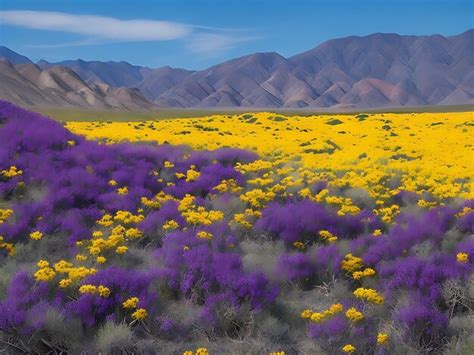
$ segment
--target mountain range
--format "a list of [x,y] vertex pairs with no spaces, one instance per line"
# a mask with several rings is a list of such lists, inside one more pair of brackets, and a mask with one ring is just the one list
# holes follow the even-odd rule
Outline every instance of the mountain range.
[[327,41],[309,51],[287,58],[275,53],[256,53],[227,61],[204,70],[192,71],[168,67],[151,68],[132,65],[126,62],[70,60],[54,63],[42,60],[35,64],[29,59],[4,47],[0,47],[0,97],[15,103],[28,106],[58,106],[87,107],[98,109],[144,110],[159,107],[222,107],[275,108],[331,108],[335,109],[354,108],[474,104],[474,28],[459,35],[446,37],[441,35],[421,36],[408,36],[378,33],[362,37],[354,36]]

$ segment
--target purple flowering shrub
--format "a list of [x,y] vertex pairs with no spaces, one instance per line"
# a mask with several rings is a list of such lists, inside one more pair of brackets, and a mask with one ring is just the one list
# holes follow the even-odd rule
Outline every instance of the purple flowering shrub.
[[[280,349],[292,353],[331,353],[351,352],[350,343],[358,353],[380,354],[416,352],[441,353],[468,330],[459,327],[459,320],[472,316],[472,294],[474,201],[453,202],[427,210],[413,209],[414,193],[404,191],[392,198],[402,209],[391,223],[383,220],[367,207],[375,203],[359,191],[337,190],[342,195],[360,196],[361,208],[352,213],[339,213],[333,206],[297,193],[255,191],[250,179],[259,179],[269,168],[245,172],[241,166],[258,160],[256,153],[227,148],[210,151],[194,151],[184,146],[141,144],[101,144],[73,134],[55,121],[0,101],[0,287],[0,348],[12,352],[40,353],[73,352],[154,352],[163,347],[176,354],[205,343],[210,352],[221,353],[266,353]],[[308,190],[315,195],[329,188],[324,181],[307,183]]]

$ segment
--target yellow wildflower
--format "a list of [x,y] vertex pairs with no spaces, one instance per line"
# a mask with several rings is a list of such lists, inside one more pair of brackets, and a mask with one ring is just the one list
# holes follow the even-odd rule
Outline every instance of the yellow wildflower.
[[30,238],[34,240],[38,240],[42,239],[43,235],[40,231],[35,231],[29,234]]
[[388,343],[389,339],[389,335],[386,333],[378,333],[377,338],[377,343],[380,345],[384,345]]
[[356,349],[353,345],[349,344],[347,344],[343,346],[341,350],[345,353],[352,353],[356,351]]
[[135,309],[137,306],[139,302],[139,298],[135,297],[131,297],[122,303],[123,308],[128,309]]
[[457,252],[456,258],[457,262],[462,263],[467,263],[469,260],[469,255],[467,253],[459,252],[458,254]]
[[136,320],[141,320],[145,319],[148,315],[148,313],[145,309],[141,308],[132,313],[132,318]]

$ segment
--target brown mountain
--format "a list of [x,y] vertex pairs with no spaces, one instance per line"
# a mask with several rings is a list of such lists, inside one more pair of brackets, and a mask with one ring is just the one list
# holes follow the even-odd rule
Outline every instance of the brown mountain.
[[[361,37],[354,36],[327,41],[313,49],[287,59],[276,53],[258,53],[227,61],[201,71],[191,71],[166,67],[155,69],[130,65],[125,62],[103,62],[67,61],[53,64],[42,61],[40,65],[48,73],[56,66],[71,68],[92,92],[100,91],[101,86],[107,83],[110,94],[116,85],[138,90],[133,92],[137,100],[136,105],[142,105],[140,93],[159,107],[244,107],[273,108],[280,107],[349,108],[430,105],[474,104],[474,28],[462,34],[448,37],[439,35],[425,36],[403,36],[395,34],[377,34]],[[0,84],[4,88],[0,95],[4,99],[12,82],[10,78],[8,83]],[[67,85],[71,97],[78,87]],[[35,69],[29,68],[26,77],[35,76]],[[88,92],[89,102],[93,102],[97,95]],[[32,96],[43,94],[41,87],[39,92],[30,92]],[[30,85],[26,83],[15,83],[14,86]]]
[[66,67],[56,66],[44,70],[34,64],[21,64],[13,65],[8,61],[0,58],[0,97],[14,103],[29,106],[54,106],[75,107],[99,109],[142,110],[150,109],[154,106],[135,89],[121,87],[117,88],[100,82],[88,84],[72,70]]
[[154,102],[167,106],[237,106],[260,107],[370,107],[451,104],[474,104],[474,29],[457,36],[445,37],[439,35],[427,36],[402,36],[394,34],[376,34],[364,37],[351,37],[327,41],[314,49],[287,59],[275,53],[259,53],[229,61],[199,72],[191,73],[185,80],[159,96]]

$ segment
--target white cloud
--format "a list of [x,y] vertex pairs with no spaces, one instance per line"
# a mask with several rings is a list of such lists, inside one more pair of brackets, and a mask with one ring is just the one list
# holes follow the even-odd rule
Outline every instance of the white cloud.
[[82,36],[79,40],[71,42],[50,44],[32,44],[24,46],[39,48],[55,48],[94,45],[117,42],[165,41],[170,40],[185,40],[185,44],[189,51],[203,55],[217,56],[233,48],[240,43],[257,39],[257,37],[246,36],[241,30],[221,29],[203,26],[198,26],[168,21],[160,21],[139,19],[125,20],[109,17],[90,15],[80,15],[57,12],[37,11],[0,11],[0,24],[9,25],[35,30],[53,31],[76,34]]
[[213,56],[217,56],[236,47],[240,43],[246,42],[259,39],[261,37],[246,36],[239,33],[230,33],[226,30],[225,33],[199,33],[190,37],[187,45],[188,49],[195,53]]
[[55,12],[31,11],[0,11],[0,21],[4,24],[13,25],[31,29],[57,31],[84,35],[95,38],[125,41],[160,41],[177,39],[185,37],[193,31],[193,26],[174,22],[145,20],[140,19],[134,20],[122,20],[114,18],[90,15],[77,15]]

